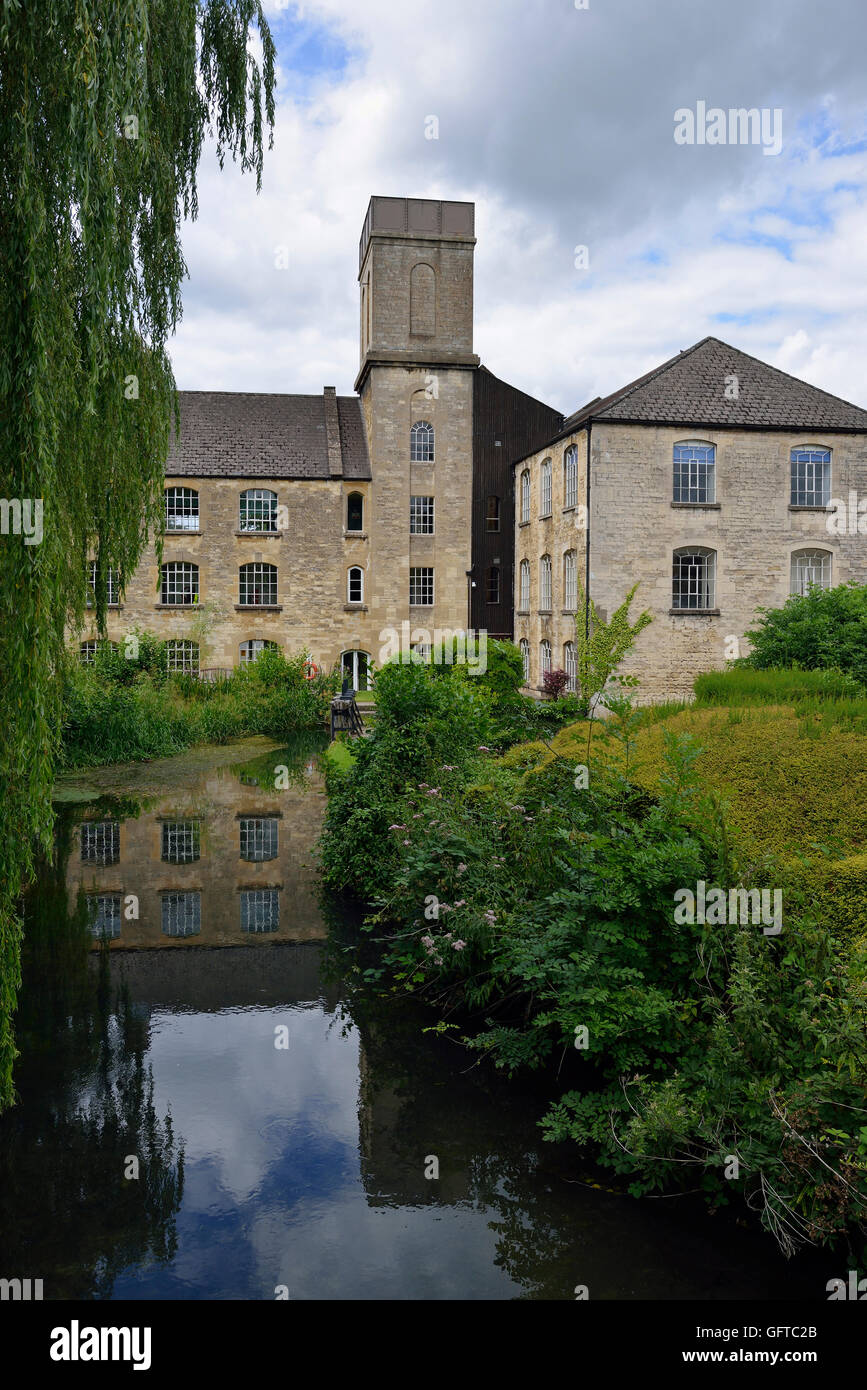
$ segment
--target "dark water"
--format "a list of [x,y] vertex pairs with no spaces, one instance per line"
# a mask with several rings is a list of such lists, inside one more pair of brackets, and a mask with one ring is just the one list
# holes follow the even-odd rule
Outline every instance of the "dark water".
[[[611,1181],[580,1166],[574,1153],[541,1143],[535,1122],[545,1106],[539,1095],[469,1066],[466,1054],[420,1030],[431,1019],[331,982],[346,924],[326,923],[317,901],[313,850],[323,805],[318,748],[309,742],[291,750],[206,753],[144,768],[111,770],[83,779],[93,795],[64,805],[58,828],[58,860],[29,903],[16,1077],[21,1103],[0,1120],[0,1277],[43,1278],[45,1298],[222,1299],[447,1299],[574,1298],[576,1285],[586,1285],[591,1299],[826,1299],[826,1279],[843,1272],[844,1259],[810,1253],[787,1263],[769,1239],[686,1198],[637,1201],[587,1184]],[[424,1176],[436,1157],[440,1177]],[[274,767],[288,769],[275,789]]]

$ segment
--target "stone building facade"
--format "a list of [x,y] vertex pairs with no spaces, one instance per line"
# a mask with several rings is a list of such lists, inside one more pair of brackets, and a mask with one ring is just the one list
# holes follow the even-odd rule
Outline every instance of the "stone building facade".
[[640,680],[639,699],[689,698],[695,676],[749,650],[746,634],[761,607],[776,607],[812,582],[827,587],[848,581],[867,582],[867,412],[770,367],[710,337],[620,391],[577,412],[547,444],[516,463],[516,638],[524,653],[528,688],[541,689],[545,669],[564,669],[575,684],[575,621],[585,622],[583,597],[588,591],[603,620],[611,616],[633,584],[639,583],[631,616],[647,608],[653,617],[622,669]]

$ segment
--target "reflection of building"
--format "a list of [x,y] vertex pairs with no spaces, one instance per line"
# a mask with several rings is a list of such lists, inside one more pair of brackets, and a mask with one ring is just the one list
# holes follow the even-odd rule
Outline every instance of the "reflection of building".
[[160,947],[195,939],[197,944],[210,945],[279,939],[304,940],[324,937],[326,931],[319,913],[312,853],[318,835],[321,792],[309,784],[277,791],[261,787],[254,779],[213,773],[194,789],[163,795],[136,819],[86,818],[75,827],[66,873],[71,911],[83,891],[94,941],[103,938],[120,947]]

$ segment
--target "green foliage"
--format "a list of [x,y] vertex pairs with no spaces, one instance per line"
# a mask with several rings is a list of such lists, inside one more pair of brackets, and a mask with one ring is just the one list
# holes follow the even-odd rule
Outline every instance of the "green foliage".
[[638,587],[638,582],[629,590],[623,602],[614,612],[608,622],[603,622],[591,597],[587,600],[579,578],[579,600],[576,621],[576,651],[578,682],[582,697],[588,706],[603,692],[608,681],[619,667],[640,633],[652,620],[652,615],[646,610],[641,613],[634,624],[630,623],[629,611]]
[[805,596],[791,596],[780,609],[760,609],[762,617],[756,626],[747,633],[752,650],[742,664],[760,670],[777,667],[798,667],[808,670],[825,670],[842,672],[863,686],[867,685],[867,586],[852,582],[824,590],[812,585]]
[[693,687],[698,705],[788,704],[811,700],[851,700],[865,697],[865,689],[856,679],[840,671],[831,669],[804,670],[798,667],[758,669],[741,663],[727,670],[704,673],[695,680]]
[[[67,619],[80,623],[86,603],[85,560],[96,555],[96,619],[104,627],[107,568],[132,574],[149,531],[159,527],[162,482],[175,394],[165,343],[179,320],[185,267],[180,240],[180,219],[197,213],[196,173],[205,133],[214,131],[220,163],[229,154],[261,178],[265,124],[274,125],[274,47],[259,0],[102,0],[96,5],[72,5],[66,0],[0,0],[0,469],[0,494],[8,499],[38,499],[43,508],[42,541],[26,546],[23,536],[4,537],[0,552],[0,714],[4,743],[0,857],[0,1109],[12,1102],[13,1018],[18,980],[19,933],[14,906],[33,869],[34,845],[49,846],[51,831],[50,791],[61,715],[59,679]],[[261,42],[261,67],[248,47],[248,29],[256,24]]]

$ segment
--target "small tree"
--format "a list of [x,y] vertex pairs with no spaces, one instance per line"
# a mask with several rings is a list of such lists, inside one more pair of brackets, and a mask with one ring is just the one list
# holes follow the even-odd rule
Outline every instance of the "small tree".
[[547,698],[557,700],[562,696],[568,682],[568,675],[566,671],[560,668],[544,672],[542,682],[543,690]]
[[615,611],[608,622],[603,622],[592,599],[586,599],[579,579],[579,611],[576,615],[576,642],[577,674],[580,691],[591,712],[607,683],[634,644],[639,634],[653,619],[648,610],[642,612],[634,623],[629,622],[629,610],[638,586],[637,581],[628,592],[624,601]]

